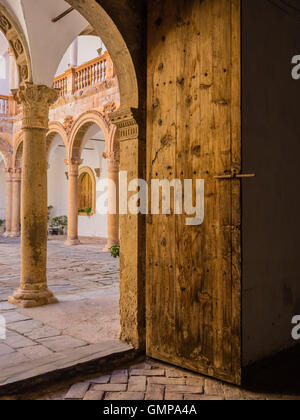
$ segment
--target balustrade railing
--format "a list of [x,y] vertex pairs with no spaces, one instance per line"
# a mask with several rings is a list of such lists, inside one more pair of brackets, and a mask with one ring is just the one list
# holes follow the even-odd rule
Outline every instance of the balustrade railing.
[[114,68],[112,61],[108,53],[106,53],[80,66],[66,70],[64,74],[59,76],[54,79],[53,87],[60,89],[60,96],[65,96],[68,94],[72,94],[76,92],[99,84],[115,75]]
[[2,95],[0,95],[0,117],[10,117],[14,116],[18,114],[19,110],[17,103],[14,100],[12,96]]
[[[111,59],[108,53],[106,53],[80,66],[69,69],[62,74],[55,78],[53,84],[54,88],[60,89],[60,96],[63,97],[69,94],[73,94],[78,91],[97,85],[114,76],[115,74],[115,70]],[[11,117],[15,116],[19,113],[20,109],[16,102],[14,100],[12,96],[0,95],[0,117]]]

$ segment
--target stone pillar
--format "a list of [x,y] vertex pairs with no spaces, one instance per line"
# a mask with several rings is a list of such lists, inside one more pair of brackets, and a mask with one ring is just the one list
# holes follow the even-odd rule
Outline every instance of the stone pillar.
[[108,217],[108,241],[105,248],[106,252],[110,250],[112,246],[120,244],[119,237],[119,198],[119,177],[120,157],[120,153],[117,151],[105,155],[108,161],[108,176],[109,180],[113,181],[116,188],[114,189],[110,188],[110,183],[108,189],[108,210],[109,208]]
[[10,236],[11,232],[12,222],[12,169],[8,168],[4,169],[6,180],[6,194],[5,207],[6,205],[5,220],[6,230],[4,234],[5,238],[6,237]]
[[14,98],[22,107],[22,127],[24,135],[23,147],[21,202],[21,274],[20,287],[9,299],[10,303],[27,308],[57,303],[57,300],[47,286],[46,270],[47,256],[47,169],[46,134],[48,127],[49,106],[58,99],[58,90],[30,83],[26,84],[13,92]]
[[[146,253],[145,226],[145,215],[120,214],[120,308],[121,330],[121,340],[132,343],[134,347],[143,350],[145,347],[145,319],[146,315],[145,304],[145,275]],[[145,139],[145,115],[139,116],[135,110],[127,109],[121,109],[109,115],[111,123],[117,127],[117,134],[116,140],[120,147],[120,171],[127,171],[128,183],[134,179],[145,179],[146,168]]]
[[20,168],[13,170],[12,181],[12,219],[11,226],[12,224],[10,236],[13,237],[19,237],[20,235],[20,220],[21,192],[21,170]]
[[79,245],[80,243],[78,236],[78,177],[79,167],[83,161],[79,159],[73,159],[65,162],[68,167],[68,236],[65,245],[72,246]]

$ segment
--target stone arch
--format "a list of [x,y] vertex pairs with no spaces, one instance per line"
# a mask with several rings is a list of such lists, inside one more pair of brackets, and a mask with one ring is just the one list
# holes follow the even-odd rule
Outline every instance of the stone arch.
[[7,134],[0,133],[0,151],[4,158],[5,164],[7,168],[11,167],[12,161],[12,157],[13,151],[10,143],[7,139]]
[[100,37],[106,46],[109,53],[115,66],[119,82],[121,108],[139,108],[139,97],[137,77],[132,57],[128,47],[121,33],[116,25],[102,4],[101,5],[93,0],[86,0],[83,2],[80,0],[65,0],[73,7],[85,18],[94,29],[95,33]]
[[90,127],[95,124],[101,129],[105,137],[106,143],[110,137],[110,133],[113,129],[107,122],[101,113],[97,111],[87,111],[78,118],[74,124],[70,136],[68,154],[69,160],[74,159],[79,159],[81,155],[83,144],[84,137]]
[[50,122],[49,125],[49,130],[46,137],[47,156],[47,160],[49,163],[50,156],[52,151],[55,146],[54,142],[53,141],[57,134],[60,135],[63,141],[66,148],[66,159],[68,155],[68,147],[69,143],[68,134],[64,126],[59,122],[55,121],[56,122]]
[[18,70],[19,78],[19,84],[27,82],[32,82],[32,71],[31,60],[27,43],[26,38],[19,26],[4,6],[0,4],[0,29],[8,41],[16,60]]
[[14,150],[12,160],[13,168],[22,168],[22,164],[23,146],[23,133],[22,131],[16,134],[14,141]]

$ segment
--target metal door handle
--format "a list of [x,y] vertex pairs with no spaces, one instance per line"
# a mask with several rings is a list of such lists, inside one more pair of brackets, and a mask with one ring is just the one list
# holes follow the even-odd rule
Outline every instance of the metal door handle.
[[232,170],[231,174],[226,174],[218,176],[214,176],[214,179],[218,179],[220,180],[225,179],[223,180],[230,179],[239,179],[248,178],[252,178],[256,176],[256,174],[238,174],[236,170]]

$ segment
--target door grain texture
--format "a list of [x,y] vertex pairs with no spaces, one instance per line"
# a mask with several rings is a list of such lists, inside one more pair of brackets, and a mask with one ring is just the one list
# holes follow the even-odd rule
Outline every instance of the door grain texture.
[[147,354],[154,358],[236,384],[241,382],[241,270],[240,229],[240,180],[215,180],[216,175],[230,174],[233,169],[240,171],[241,159],[240,61],[240,0],[150,0],[148,8],[148,92],[147,115],[147,175],[149,183],[151,179],[205,179],[205,220],[201,226],[186,226],[186,215],[174,215],[174,206],[170,215],[153,215],[147,219],[147,269],[146,282]]

